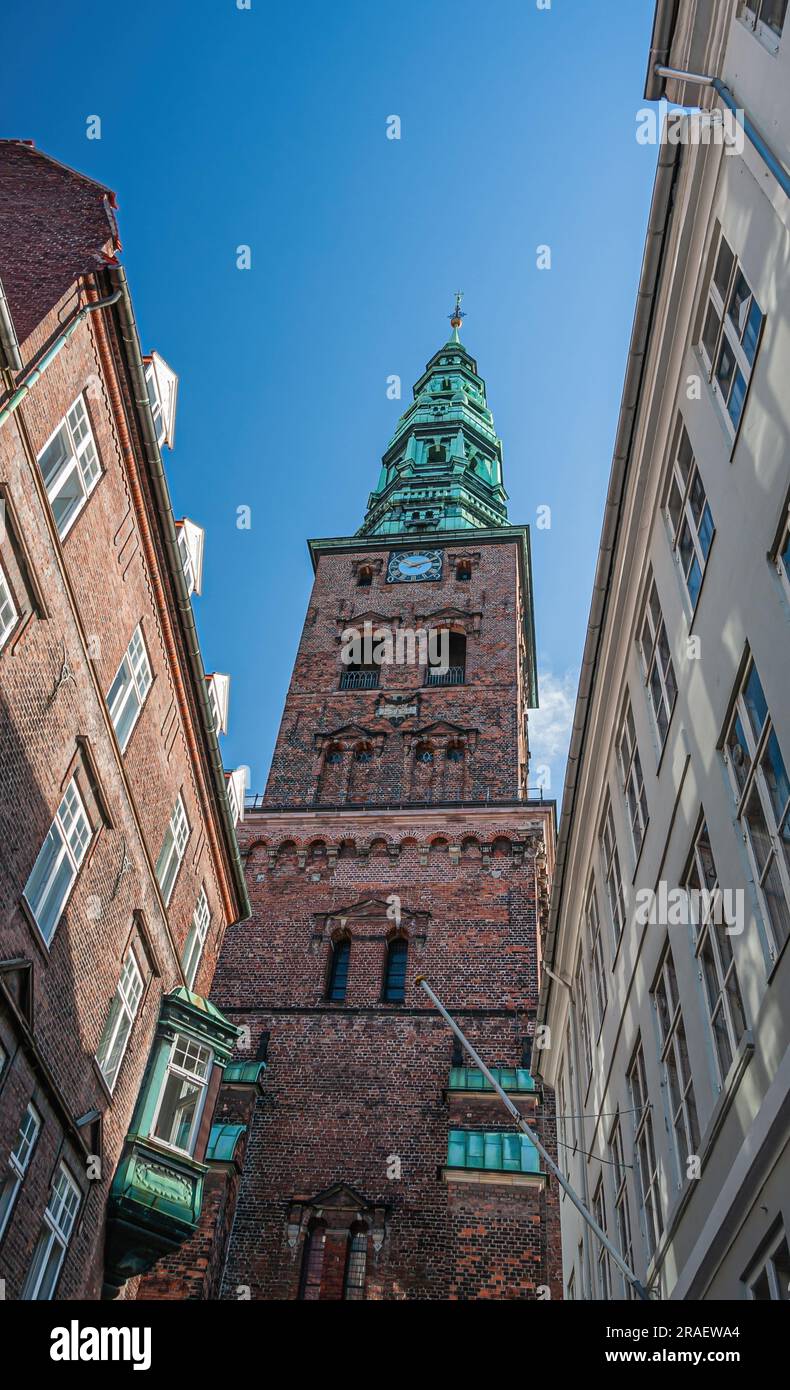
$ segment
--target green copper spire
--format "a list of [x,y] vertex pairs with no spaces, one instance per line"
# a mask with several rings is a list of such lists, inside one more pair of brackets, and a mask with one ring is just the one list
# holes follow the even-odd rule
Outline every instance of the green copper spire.
[[368,509],[359,535],[409,534],[507,525],[506,493],[502,484],[502,449],[486,399],[485,383],[477,372],[477,363],[460,341],[459,332],[464,314],[460,307],[461,295],[458,291],[451,321],[451,337],[429,362],[413,389],[413,402],[402,415],[383,458],[378,486],[369,498]]

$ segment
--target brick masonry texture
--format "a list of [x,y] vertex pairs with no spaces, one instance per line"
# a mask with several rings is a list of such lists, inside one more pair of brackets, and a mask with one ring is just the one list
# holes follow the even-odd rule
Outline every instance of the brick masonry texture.
[[[459,582],[447,558],[438,583],[385,585],[386,551],[321,555],[263,805],[239,827],[253,916],[226,934],[211,998],[247,1032],[239,1057],[254,1057],[268,1034],[268,1067],[254,1105],[222,1284],[222,1298],[297,1299],[311,1222],[327,1223],[320,1299],[342,1299],[350,1233],[356,1221],[368,1231],[365,1297],[372,1300],[530,1299],[562,1296],[557,1188],[554,1178],[534,1186],[446,1180],[448,1129],[513,1130],[497,1100],[447,1094],[454,1038],[413,979],[423,973],[490,1065],[517,1066],[531,1032],[538,995],[538,919],[546,912],[554,849],[553,806],[531,803],[472,806],[471,801],[513,802],[526,771],[526,721],[516,546],[478,543],[473,579]],[[340,631],[369,614],[410,625],[450,609],[447,621],[467,632],[466,682],[460,687],[425,688],[422,670],[392,667],[383,672],[379,691],[340,691]],[[382,998],[388,942],[398,934],[408,941],[407,984],[402,1004]],[[333,943],[350,940],[348,987],[342,1003],[327,999]],[[553,1095],[545,1092],[523,1108],[553,1152],[556,1140]],[[418,694],[419,711],[397,724],[379,715],[380,699]],[[446,725],[462,731],[463,759],[439,783]],[[371,587],[355,588],[355,560],[383,559]],[[419,740],[432,742],[434,763],[415,768]],[[374,755],[359,766],[353,755],[361,742]],[[342,755],[327,766],[329,747]]]
[[[169,587],[160,554],[150,560],[141,535],[154,506],[144,491],[142,512],[133,499],[132,468],[143,474],[128,392],[110,322],[94,314],[78,330],[0,433],[0,487],[6,503],[6,535],[0,537],[0,561],[13,586],[17,608],[31,613],[0,650],[0,959],[32,963],[32,1039],[11,999],[20,986],[13,972],[1,975],[12,997],[0,996],[0,1039],[10,1059],[0,1079],[0,1174],[4,1175],[25,1106],[32,1099],[43,1117],[42,1133],[0,1248],[0,1273],[9,1299],[18,1297],[28,1271],[58,1156],[65,1158],[84,1195],[81,1212],[58,1284],[57,1297],[97,1297],[101,1286],[105,1202],[148,1057],[162,995],[183,982],[179,960],[201,884],[206,890],[213,919],[195,988],[208,992],[227,914],[227,865],[213,857],[205,827],[218,814],[205,768],[190,757],[185,730],[197,707],[183,711],[176,698],[173,655],[168,647],[154,579]],[[107,293],[93,280],[76,285],[75,273],[92,270],[113,250],[105,191],[23,146],[0,144],[1,183],[16,218],[0,237],[0,271],[17,319],[26,363],[52,340],[86,293]],[[76,774],[93,830],[92,843],[48,947],[22,904],[24,887],[72,772]],[[80,394],[85,402],[102,471],[97,485],[64,540],[58,537],[35,459]],[[112,1097],[93,1061],[130,942],[147,983]],[[108,718],[106,696],[135,626],[141,623],[154,679],[127,748],[122,754]],[[166,908],[152,872],[178,791],[182,792],[192,831],[170,903]],[[96,1106],[103,1118],[101,1177],[88,1182],[86,1152],[95,1138],[87,1128],[79,1139],[74,1122]],[[33,1047],[45,1062],[51,1080],[30,1065]],[[130,430],[136,458],[130,460],[123,446],[124,429]],[[19,207],[28,212],[20,247]]]

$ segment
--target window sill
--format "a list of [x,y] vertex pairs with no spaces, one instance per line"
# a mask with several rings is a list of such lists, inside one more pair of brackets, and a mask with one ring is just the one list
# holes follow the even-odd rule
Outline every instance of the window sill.
[[547,1185],[547,1175],[544,1171],[531,1173],[485,1169],[474,1169],[445,1166],[439,1169],[439,1173],[444,1183],[471,1183],[479,1185],[502,1185],[519,1187],[542,1188]]
[[742,13],[738,18],[738,22],[743,29],[756,40],[765,51],[773,58],[777,57],[782,39],[774,33],[770,28],[759,20],[751,22]]

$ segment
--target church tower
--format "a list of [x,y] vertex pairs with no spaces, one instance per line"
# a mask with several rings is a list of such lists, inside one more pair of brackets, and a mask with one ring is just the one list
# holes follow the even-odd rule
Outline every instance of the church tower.
[[508,522],[501,447],[476,361],[461,342],[459,298],[449,339],[430,360],[384,454],[378,483],[356,536],[309,541],[315,579],[265,794],[253,800],[240,831],[253,917],[227,934],[211,998],[243,1031],[214,1119],[242,1138],[231,1214],[226,1195],[214,1237],[214,1260],[224,1241],[221,1297],[264,1299],[530,1299],[561,1296],[556,1182],[542,1171],[537,1151],[509,1125],[507,1115],[413,980],[423,974],[553,1148],[553,1101],[532,1079],[530,1064],[539,982],[539,941],[553,868],[555,807],[528,791],[528,709],[537,702],[529,531]]

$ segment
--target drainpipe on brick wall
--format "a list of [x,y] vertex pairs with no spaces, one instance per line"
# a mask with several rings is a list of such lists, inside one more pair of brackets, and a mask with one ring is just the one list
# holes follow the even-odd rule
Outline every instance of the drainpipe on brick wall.
[[0,370],[3,366],[12,371],[17,372],[22,370],[22,363],[19,345],[6,294],[0,279],[0,351],[5,362],[0,362]]
[[8,403],[0,412],[0,428],[4,425],[10,416],[14,413],[33,387],[87,317],[92,313],[111,306],[121,298],[120,288],[110,296],[90,303],[77,312],[64,330],[46,352],[37,365],[30,371],[22,385],[17,386]]

